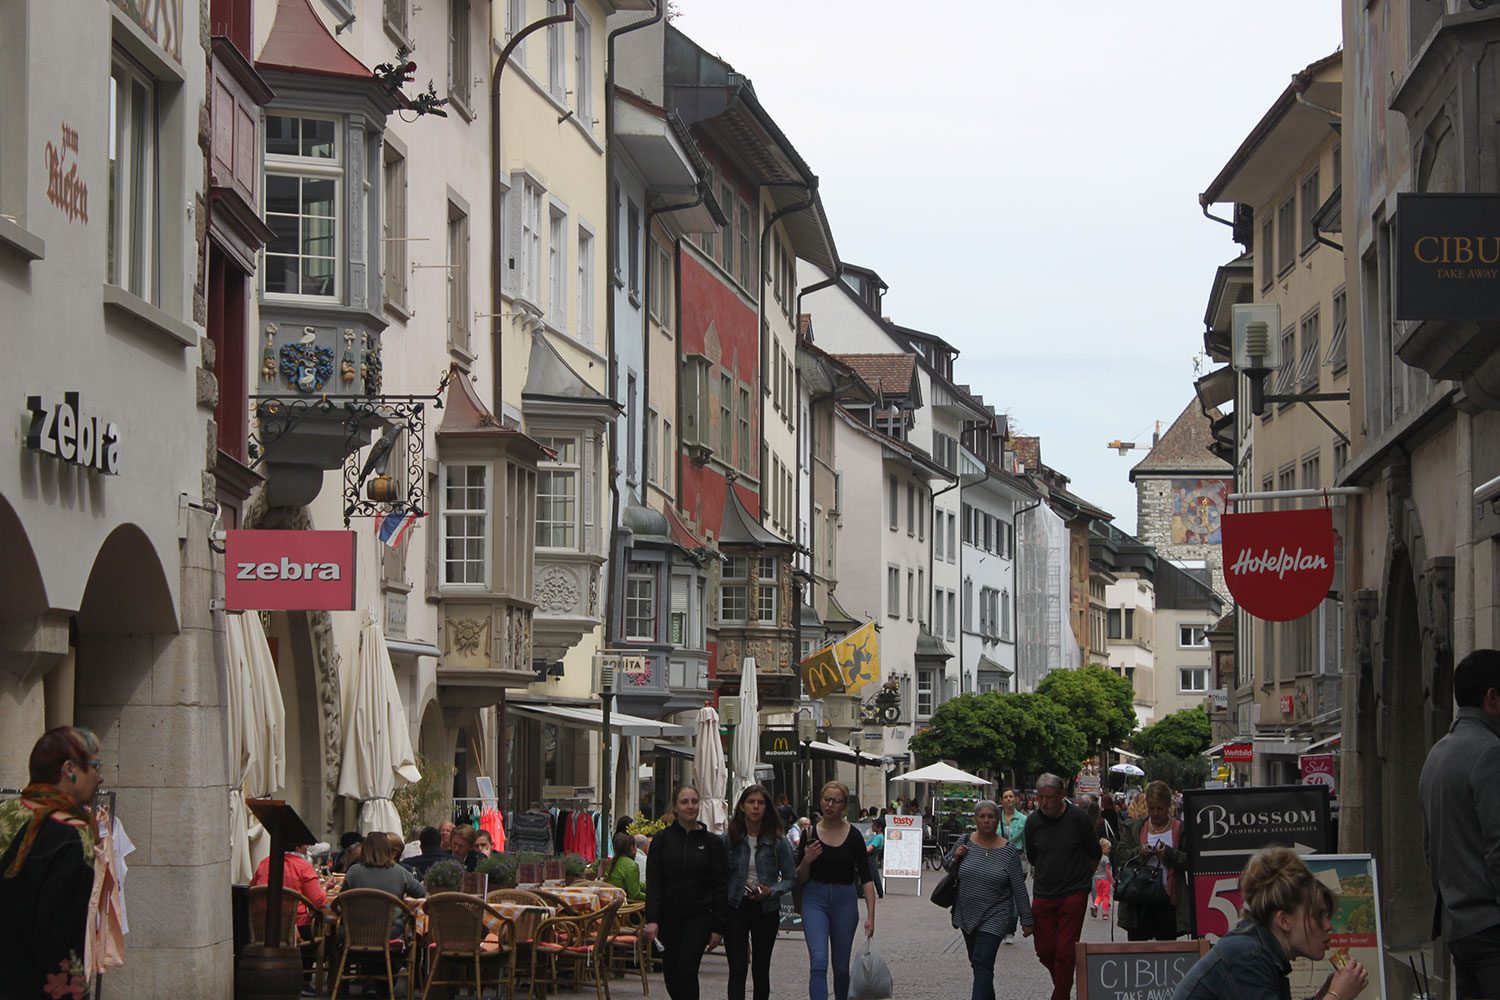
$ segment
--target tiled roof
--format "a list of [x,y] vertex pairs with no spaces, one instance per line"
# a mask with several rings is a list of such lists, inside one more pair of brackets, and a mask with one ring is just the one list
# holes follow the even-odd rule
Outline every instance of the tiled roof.
[[306,0],[279,0],[271,31],[257,59],[257,67],[261,69],[278,69],[290,72],[350,78],[363,81],[373,81],[372,72],[338,43]]
[[1131,469],[1130,477],[1133,482],[1137,474],[1159,472],[1189,472],[1230,474],[1231,466],[1209,451],[1213,444],[1212,421],[1220,416],[1216,409],[1206,416],[1196,399],[1186,407],[1144,459]]
[[1041,464],[1040,455],[1041,449],[1039,437],[1010,437],[1009,442],[1011,451],[1015,454],[1017,461],[1026,471],[1031,472],[1039,471]]
[[850,367],[869,385],[884,395],[904,396],[910,393],[914,376],[916,360],[914,355],[903,353],[888,353],[884,354],[838,354],[833,357]]

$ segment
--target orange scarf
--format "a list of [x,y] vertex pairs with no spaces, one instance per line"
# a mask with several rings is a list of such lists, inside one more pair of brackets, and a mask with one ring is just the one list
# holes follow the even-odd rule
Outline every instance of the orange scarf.
[[51,784],[33,783],[26,786],[22,793],[22,802],[33,814],[22,835],[14,860],[4,874],[5,878],[13,878],[19,874],[43,824],[54,813],[62,813],[88,824],[88,815],[71,799]]

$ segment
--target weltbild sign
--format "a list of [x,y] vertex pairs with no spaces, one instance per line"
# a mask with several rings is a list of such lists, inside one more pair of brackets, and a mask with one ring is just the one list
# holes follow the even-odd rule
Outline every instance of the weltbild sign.
[[225,602],[227,610],[352,610],[354,606],[355,534],[350,531],[236,530],[225,533]]
[[1400,320],[1500,320],[1500,194],[1399,194],[1397,202],[1396,235],[1396,318]]

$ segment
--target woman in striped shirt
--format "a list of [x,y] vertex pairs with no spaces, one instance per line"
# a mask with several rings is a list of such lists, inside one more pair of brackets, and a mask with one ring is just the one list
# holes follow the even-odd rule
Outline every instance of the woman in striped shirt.
[[975,808],[976,832],[957,844],[944,861],[944,868],[959,875],[957,900],[952,911],[952,924],[963,933],[974,977],[970,1000],[995,1000],[994,967],[997,952],[1003,937],[1013,934],[1018,921],[1025,936],[1032,935],[1033,921],[1019,853],[999,831],[1000,807],[993,801],[982,799]]

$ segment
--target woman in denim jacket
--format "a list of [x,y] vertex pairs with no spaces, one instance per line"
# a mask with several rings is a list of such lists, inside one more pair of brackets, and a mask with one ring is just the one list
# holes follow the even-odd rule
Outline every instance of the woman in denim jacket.
[[796,885],[796,868],[790,844],[783,833],[781,819],[764,787],[756,783],[742,791],[724,835],[728,859],[728,891],[729,921],[724,940],[729,967],[728,1000],[744,1000],[746,975],[753,954],[754,1000],[769,1000],[771,956],[780,922],[780,898]]
[[[1295,852],[1282,846],[1261,849],[1247,864],[1240,881],[1243,902],[1243,920],[1191,969],[1175,991],[1173,1000],[1292,1000],[1288,978],[1294,958],[1323,959],[1331,927],[1330,916],[1337,906],[1337,894],[1317,880]],[[1327,978],[1312,1000],[1352,1000],[1367,986],[1368,974],[1358,961],[1350,961]]]

